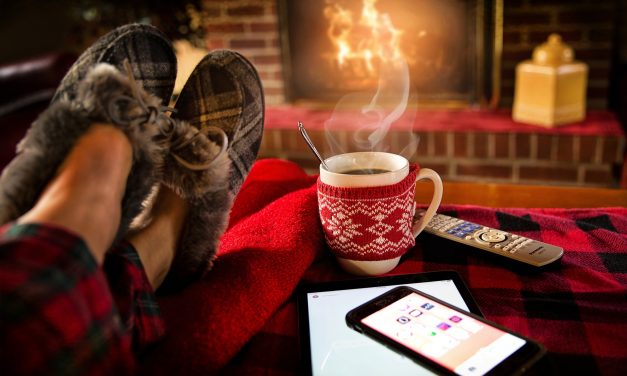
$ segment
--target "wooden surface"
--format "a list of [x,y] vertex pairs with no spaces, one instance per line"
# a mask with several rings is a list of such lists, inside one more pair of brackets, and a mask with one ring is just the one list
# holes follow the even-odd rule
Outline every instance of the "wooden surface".
[[[445,182],[442,204],[459,204],[485,206],[499,208],[514,207],[537,208],[578,208],[611,207],[615,206],[627,207],[627,190],[621,189],[587,188],[548,186],[516,185],[508,184],[482,183]],[[416,200],[420,203],[428,203],[433,191],[432,184],[420,182],[416,189]]]

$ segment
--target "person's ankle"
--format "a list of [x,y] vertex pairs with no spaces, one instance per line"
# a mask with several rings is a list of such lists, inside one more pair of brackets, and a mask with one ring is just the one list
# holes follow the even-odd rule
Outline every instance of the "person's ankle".
[[86,242],[96,259],[100,262],[116,234],[121,214],[121,202],[125,189],[127,176],[132,162],[132,148],[124,133],[109,125],[95,124],[86,134],[81,137],[60,167],[59,171],[44,190],[34,207],[18,219],[18,223],[47,223],[62,227],[79,235]]

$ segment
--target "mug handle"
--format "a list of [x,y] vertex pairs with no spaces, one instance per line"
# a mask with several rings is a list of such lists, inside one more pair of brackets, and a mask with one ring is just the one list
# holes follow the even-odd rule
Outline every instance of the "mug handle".
[[430,204],[426,211],[420,220],[419,220],[414,224],[412,229],[414,238],[423,230],[436,213],[437,210],[441,202],[443,191],[442,181],[439,175],[433,170],[426,168],[421,168],[416,178],[416,182],[420,180],[427,179],[432,181],[434,185],[434,194]]

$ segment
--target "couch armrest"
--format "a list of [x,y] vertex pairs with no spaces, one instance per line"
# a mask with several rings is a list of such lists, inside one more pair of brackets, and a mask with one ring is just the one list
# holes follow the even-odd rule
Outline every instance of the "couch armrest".
[[6,64],[0,66],[0,117],[32,104],[44,101],[49,101],[52,97],[59,83],[75,59],[74,55],[67,53],[54,53]]

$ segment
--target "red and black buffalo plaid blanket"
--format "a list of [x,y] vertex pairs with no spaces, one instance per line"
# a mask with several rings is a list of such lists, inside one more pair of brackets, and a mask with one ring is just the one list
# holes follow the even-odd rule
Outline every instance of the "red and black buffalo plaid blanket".
[[[294,290],[299,283],[355,278],[341,271],[325,246],[318,217],[314,176],[307,176],[297,165],[277,160],[262,160],[254,166],[235,203],[229,228],[223,237],[218,259],[208,277],[177,295],[161,298],[160,303],[168,328],[168,337],[144,358],[145,371],[160,374],[236,374],[291,375],[300,373],[299,348]],[[406,254],[392,275],[442,270],[454,270],[460,273],[487,318],[544,344],[549,352],[545,360],[548,365],[541,373],[627,375],[627,208],[571,209],[496,209],[472,206],[442,206],[440,212],[563,247],[565,256],[558,262],[541,271],[506,262],[502,259],[423,233],[417,239],[417,246]]]

